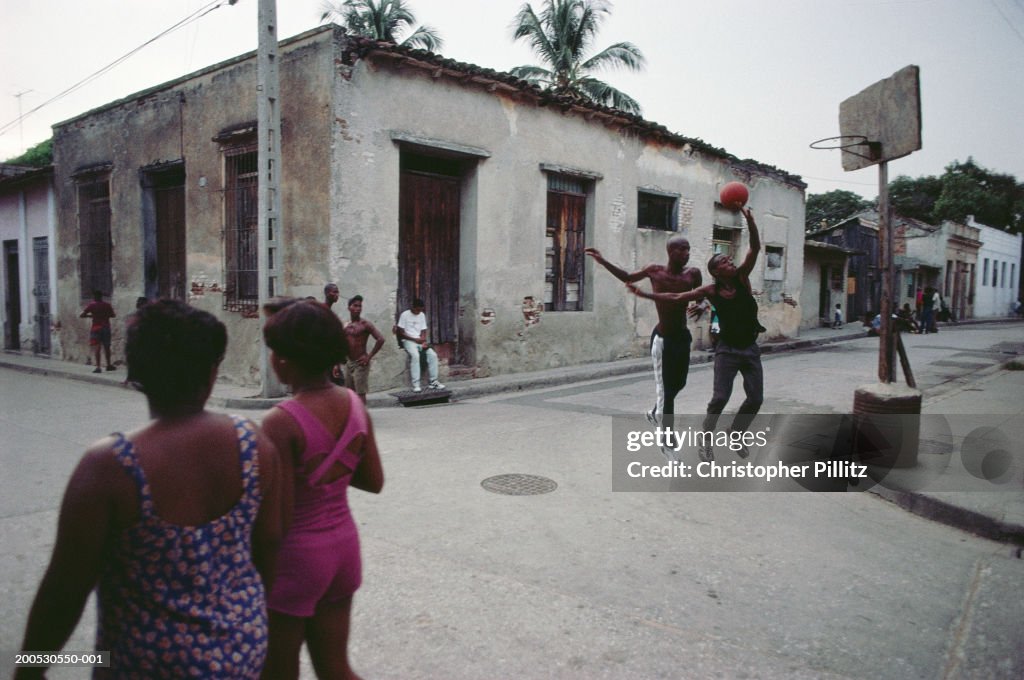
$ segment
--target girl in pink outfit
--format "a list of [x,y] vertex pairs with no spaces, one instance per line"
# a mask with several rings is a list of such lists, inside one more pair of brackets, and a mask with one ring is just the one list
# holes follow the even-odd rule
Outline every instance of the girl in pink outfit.
[[348,486],[379,494],[383,484],[383,473],[372,426],[361,400],[351,391],[330,382],[331,368],[347,359],[347,340],[341,321],[319,302],[284,300],[267,305],[268,318],[263,335],[271,352],[271,364],[280,381],[290,387],[294,397],[275,406],[262,421],[263,432],[277,445],[287,486],[294,494],[284,521],[288,528],[279,553],[277,576],[267,599],[270,624],[270,642],[264,677],[278,679],[298,678],[300,648],[306,641],[318,678],[357,678],[348,663],[347,646],[352,597],[362,581],[358,533],[347,503]]

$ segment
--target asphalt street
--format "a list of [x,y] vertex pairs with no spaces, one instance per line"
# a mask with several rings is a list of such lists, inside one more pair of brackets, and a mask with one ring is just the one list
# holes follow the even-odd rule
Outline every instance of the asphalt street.
[[[435,407],[373,409],[387,480],[382,495],[351,494],[363,544],[364,580],[354,608],[351,654],[356,670],[368,678],[1024,678],[1024,562],[1014,546],[984,539],[908,512],[872,493],[616,493],[611,491],[612,415],[635,415],[650,407],[653,388],[650,374],[641,373],[537,390],[495,394]],[[147,418],[143,399],[127,390],[0,369],[0,535],[6,548],[0,556],[0,640],[10,649],[21,639],[27,609],[49,556],[62,488],[82,449],[107,432],[130,428]],[[997,367],[1024,346],[1020,324],[946,329],[934,336],[909,336],[908,350],[928,408],[941,410],[956,393],[1017,390],[1015,377]],[[866,339],[765,357],[766,413],[848,413],[856,385],[874,381],[878,341]],[[537,475],[557,485],[550,493],[520,497],[487,491],[481,482],[502,474]],[[699,365],[677,403],[677,412],[702,413],[711,389],[711,366]],[[1022,420],[1020,399],[983,402],[978,417],[998,414],[1006,427]],[[66,649],[91,650],[95,619],[91,604]],[[85,677],[81,669],[53,671],[53,678]]]

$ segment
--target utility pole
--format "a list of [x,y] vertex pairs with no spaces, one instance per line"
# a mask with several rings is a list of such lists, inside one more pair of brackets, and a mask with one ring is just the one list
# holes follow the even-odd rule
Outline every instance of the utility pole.
[[[259,38],[257,54],[257,119],[259,176],[258,181],[258,267],[259,289],[258,301],[261,310],[266,301],[280,293],[281,271],[283,260],[280,188],[279,184],[280,162],[280,119],[278,49],[276,25],[276,0],[258,0],[258,22]],[[261,396],[266,397],[280,397],[285,393],[270,365],[270,353],[264,342],[260,342],[260,366],[262,381]]]

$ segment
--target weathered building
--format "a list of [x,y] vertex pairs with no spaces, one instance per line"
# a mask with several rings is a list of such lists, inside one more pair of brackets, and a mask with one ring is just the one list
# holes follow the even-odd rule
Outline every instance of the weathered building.
[[878,313],[882,281],[879,269],[877,213],[865,212],[850,217],[837,224],[821,228],[806,235],[807,240],[823,243],[845,249],[851,254],[846,266],[845,297],[843,308],[845,322],[863,320],[867,316]]
[[979,223],[971,216],[967,217],[967,226],[977,228],[980,245],[977,252],[976,265],[973,270],[974,316],[979,318],[1007,316],[1013,314],[1013,306],[1019,295],[1019,282],[1021,266],[1022,234],[1014,234]]
[[951,221],[944,221],[941,226],[946,248],[945,256],[946,260],[940,292],[954,319],[967,319],[974,317],[975,277],[978,259],[978,252],[981,245],[979,228]]
[[53,169],[49,167],[38,169],[3,166],[0,176],[0,239],[3,249],[3,259],[0,263],[0,275],[4,304],[0,313],[3,323],[5,349],[50,354],[53,349],[51,339],[51,313],[56,301],[56,293],[51,283],[51,273],[54,268],[54,254],[51,248],[56,228],[53,182]]
[[849,320],[847,316],[847,284],[849,276],[849,257],[861,254],[860,251],[833,244],[811,240],[806,240],[805,244],[804,259],[804,273],[799,308],[801,312],[800,328],[805,329],[833,325],[835,307],[838,305],[843,323]]
[[[321,27],[282,42],[280,60],[283,293],[319,296],[324,282],[337,281],[344,299],[358,293],[365,297],[364,316],[386,329],[415,296],[425,298],[433,342],[450,370],[472,375],[526,371],[642,354],[655,319],[653,304],[634,298],[582,253],[590,245],[627,269],[666,260],[665,243],[674,232],[689,237],[692,263],[703,269],[713,251],[742,253],[748,240],[739,215],[716,205],[719,186],[736,179],[747,183],[766,249],[752,278],[769,336],[796,335],[800,314],[782,299],[799,296],[803,270],[804,187],[799,177],[675,134],[652,122],[614,110],[550,95],[511,76],[429,53],[351,37],[336,27]],[[85,359],[87,328],[71,319],[94,287],[109,293],[119,314],[129,312],[137,295],[184,297],[226,321],[231,343],[221,373],[238,382],[258,381],[256,237],[255,56],[248,53],[55,125],[59,229],[57,262],[62,286],[59,297],[66,358]],[[371,378],[374,388],[404,382],[404,353],[382,351]],[[123,341],[115,327],[115,349]]]
[[941,227],[933,225],[911,218],[894,216],[894,264],[899,271],[897,278],[898,288],[896,295],[896,307],[909,303],[911,309],[915,309],[918,289],[922,291],[930,287],[939,288],[945,263],[946,237]]

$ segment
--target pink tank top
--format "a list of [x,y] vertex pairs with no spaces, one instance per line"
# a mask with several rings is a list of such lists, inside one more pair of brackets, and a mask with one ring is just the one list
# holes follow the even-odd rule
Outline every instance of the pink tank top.
[[[335,439],[320,421],[303,406],[292,398],[276,405],[291,415],[297,422],[305,436],[306,446],[296,471],[294,487],[294,508],[293,521],[290,531],[316,531],[327,530],[352,522],[347,502],[347,490],[353,474],[348,473],[329,483],[320,483],[321,478],[337,462],[354,471],[362,459],[362,450],[354,451],[348,450],[357,437],[368,432],[367,417],[361,402],[352,391],[345,389],[349,397],[350,410],[349,417],[340,437]],[[308,460],[326,453],[324,459],[308,476],[302,472]]]

